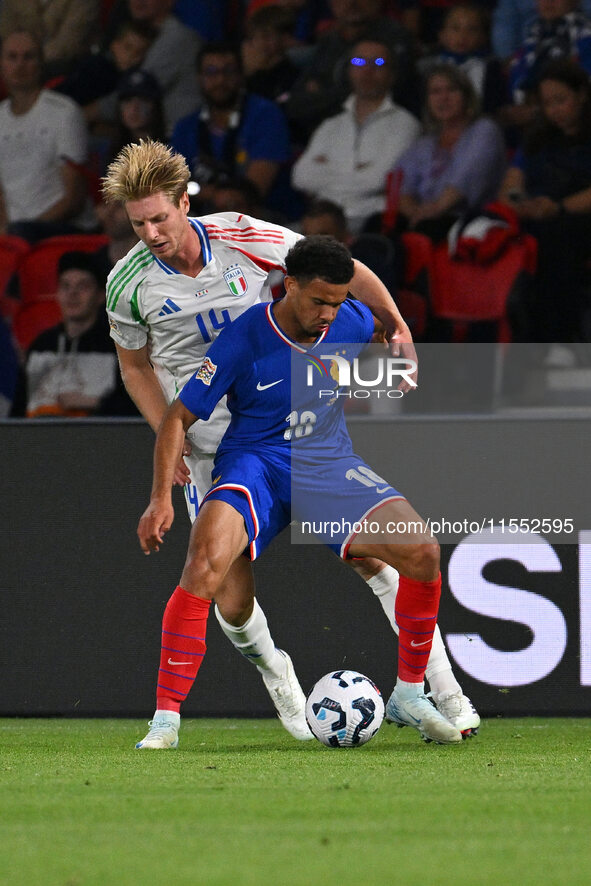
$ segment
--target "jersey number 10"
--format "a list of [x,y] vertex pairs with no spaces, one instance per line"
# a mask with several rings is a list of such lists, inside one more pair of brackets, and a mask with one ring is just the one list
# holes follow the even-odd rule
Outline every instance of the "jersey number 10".
[[293,411],[287,416],[286,420],[289,424],[289,428],[284,431],[284,439],[290,441],[293,437],[300,438],[312,434],[317,417],[315,413],[311,411],[303,411],[299,415],[297,411]]

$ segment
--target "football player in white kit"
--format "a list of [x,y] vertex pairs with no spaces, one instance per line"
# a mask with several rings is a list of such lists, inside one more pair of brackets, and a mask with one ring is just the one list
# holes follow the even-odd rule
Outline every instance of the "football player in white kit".
[[[159,142],[142,141],[124,147],[107,171],[102,187],[106,202],[123,202],[139,241],[112,270],[107,283],[107,311],[126,389],[153,430],[157,431],[165,411],[201,363],[209,346],[221,329],[254,304],[268,299],[265,283],[270,270],[284,270],[285,255],[301,235],[279,226],[232,212],[189,219],[189,170],[184,159]],[[288,654],[275,647],[263,612],[254,595],[254,585],[235,580],[231,569],[216,600],[215,613],[223,631],[244,656],[257,666],[285,728],[298,740],[312,738],[305,719],[305,699]],[[181,704],[186,695],[167,685],[167,674],[178,687],[177,667],[189,667],[191,656],[203,655],[198,638],[190,634],[196,599],[179,587],[170,599],[164,614],[156,712],[147,735],[135,746],[149,750],[177,747]],[[222,400],[208,421],[199,423],[190,431],[174,481],[184,486],[190,518],[194,520],[201,500],[210,487],[214,453],[230,419]],[[476,730],[481,721],[456,681],[438,628],[426,673],[437,708],[466,735]],[[349,290],[379,317],[395,347],[413,347],[410,333],[386,288],[366,266],[357,262]],[[352,564],[375,591],[395,631],[394,606],[398,584],[397,571],[375,559]]]

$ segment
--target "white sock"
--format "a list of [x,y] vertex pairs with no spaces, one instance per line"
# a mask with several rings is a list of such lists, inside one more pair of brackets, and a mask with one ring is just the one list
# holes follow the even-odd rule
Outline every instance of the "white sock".
[[279,677],[285,670],[285,659],[277,650],[271,636],[265,615],[255,597],[253,613],[243,626],[235,626],[226,622],[221,615],[216,604],[215,615],[223,631],[238,651],[262,672],[270,672]]
[[397,679],[395,688],[398,696],[405,699],[415,698],[424,692],[424,686],[423,682],[417,683],[411,683],[398,678]]
[[[442,638],[439,626],[436,626],[425,676],[429,683],[430,689],[436,699],[445,692],[462,690],[454,675]],[[399,580],[399,573],[392,567],[387,565],[381,571],[366,581],[377,597],[394,631],[398,636],[399,630],[395,620],[395,604]]]
[[154,720],[161,717],[171,722],[178,727],[180,726],[180,713],[173,711],[160,709],[156,709],[154,716]]
[[373,592],[378,598],[381,605],[394,631],[397,636],[399,632],[395,619],[395,603],[398,589],[399,579],[399,574],[391,565],[386,565],[382,570],[371,578],[366,580]]
[[443,652],[442,659],[447,660],[448,666],[443,670],[433,673],[429,673],[433,655],[434,641],[426,672],[426,679],[428,680],[430,689],[436,702],[442,694],[449,692],[455,693],[462,690],[460,685],[454,675],[445,650],[441,641]]

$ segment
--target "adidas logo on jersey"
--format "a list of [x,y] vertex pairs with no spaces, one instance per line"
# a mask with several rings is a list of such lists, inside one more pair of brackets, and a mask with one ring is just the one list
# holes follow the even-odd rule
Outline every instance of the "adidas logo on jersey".
[[159,316],[163,316],[171,314],[176,312],[180,312],[181,308],[172,301],[169,297],[164,303],[162,308],[158,315]]

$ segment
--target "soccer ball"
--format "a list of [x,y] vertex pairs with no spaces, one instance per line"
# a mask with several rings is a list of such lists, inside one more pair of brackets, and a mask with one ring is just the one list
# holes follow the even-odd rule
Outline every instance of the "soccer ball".
[[355,671],[349,670],[340,670],[326,674],[316,683],[308,695],[306,703],[306,718],[311,731],[318,740],[329,747],[355,747],[366,743],[378,732],[384,717],[384,705],[380,691],[369,678]]

